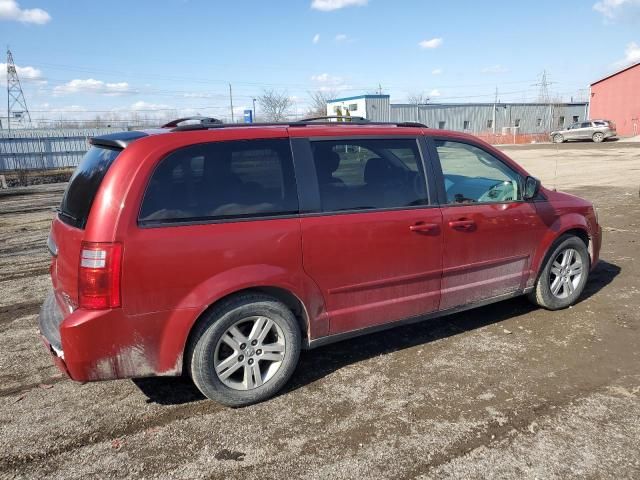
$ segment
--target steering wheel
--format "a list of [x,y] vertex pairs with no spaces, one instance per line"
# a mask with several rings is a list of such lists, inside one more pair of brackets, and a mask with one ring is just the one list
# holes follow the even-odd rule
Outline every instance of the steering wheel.
[[478,198],[478,202],[497,202],[508,201],[513,200],[514,190],[512,182],[508,181],[501,181],[491,186],[487,192],[486,192]]

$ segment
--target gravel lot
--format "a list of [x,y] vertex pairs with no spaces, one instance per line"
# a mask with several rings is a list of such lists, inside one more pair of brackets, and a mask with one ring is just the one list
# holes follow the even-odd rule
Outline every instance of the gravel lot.
[[303,353],[298,371],[283,394],[265,403],[233,411],[204,399],[189,382],[181,379],[128,380],[80,385],[64,378],[54,368],[37,335],[36,316],[49,284],[45,241],[52,213],[64,186],[60,184],[32,187],[13,195],[0,194],[0,477],[8,478],[366,478],[640,478],[640,198],[640,144],[605,143],[509,147],[504,150],[547,184],[591,199],[597,206],[605,232],[602,259],[578,305],[562,312],[542,311],[520,298],[444,318],[355,339]]

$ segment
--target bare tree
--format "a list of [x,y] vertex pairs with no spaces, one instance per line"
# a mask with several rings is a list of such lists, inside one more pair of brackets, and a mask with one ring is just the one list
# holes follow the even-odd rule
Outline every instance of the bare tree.
[[411,104],[421,104],[419,105],[427,104],[430,100],[430,98],[423,92],[410,92],[407,96],[407,102]]
[[337,97],[337,92],[333,90],[320,90],[313,92],[309,92],[310,101],[310,105],[307,113],[311,116],[316,117],[327,116],[327,103]]
[[293,101],[286,92],[280,92],[273,90],[264,90],[262,94],[256,98],[261,108],[261,116],[267,121],[271,121],[276,122],[285,120],[289,112],[293,105]]

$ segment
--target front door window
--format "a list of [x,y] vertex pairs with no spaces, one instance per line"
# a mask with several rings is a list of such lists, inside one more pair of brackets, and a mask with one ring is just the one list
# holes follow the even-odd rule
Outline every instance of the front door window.
[[485,151],[472,145],[458,142],[442,141],[437,141],[436,145],[444,177],[447,204],[467,204],[517,201],[522,199],[522,177],[504,163]]

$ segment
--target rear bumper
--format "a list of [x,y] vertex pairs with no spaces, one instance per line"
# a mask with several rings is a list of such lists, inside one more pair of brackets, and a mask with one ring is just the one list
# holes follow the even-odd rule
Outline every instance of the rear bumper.
[[185,322],[194,312],[161,312],[133,317],[126,316],[121,309],[94,311],[78,309],[64,316],[56,299],[55,293],[50,291],[41,309],[39,317],[40,332],[45,345],[57,367],[72,379],[82,382],[123,378],[135,378],[162,375],[179,375],[182,371],[182,355],[185,344],[178,342],[168,326],[172,321]]
[[54,292],[50,292],[47,296],[41,308],[38,319],[41,337],[46,349],[50,353],[57,368],[66,375],[71,377],[64,360],[64,353],[62,350],[59,327],[63,320],[62,314],[56,303]]

